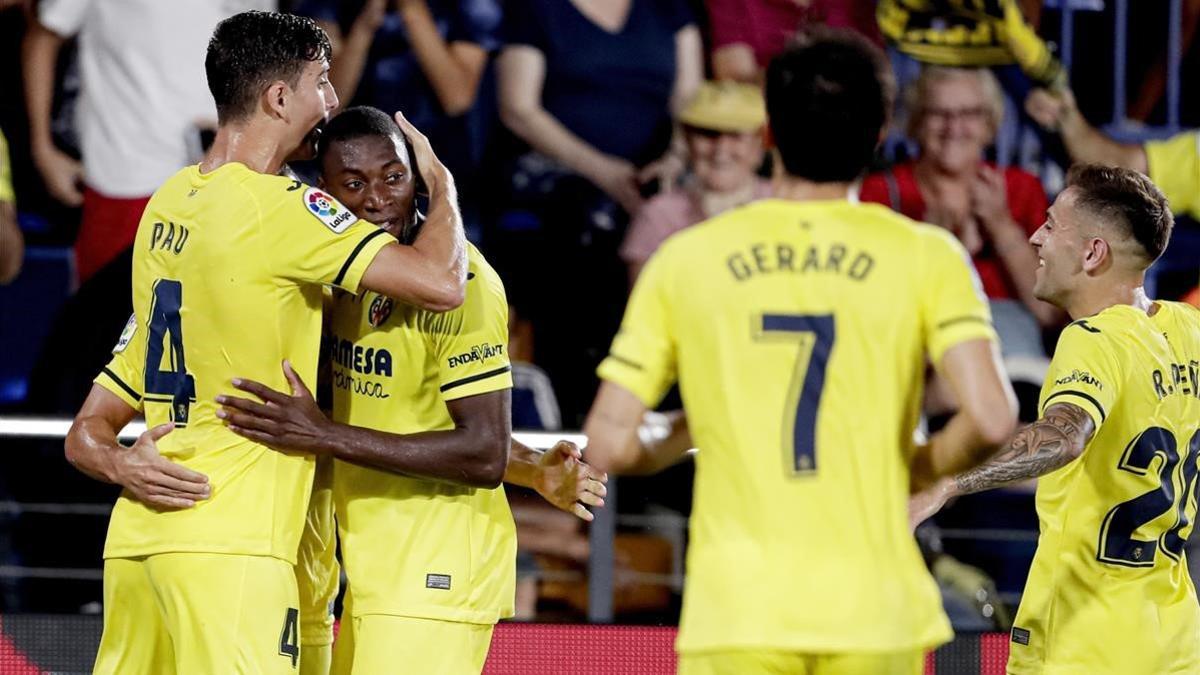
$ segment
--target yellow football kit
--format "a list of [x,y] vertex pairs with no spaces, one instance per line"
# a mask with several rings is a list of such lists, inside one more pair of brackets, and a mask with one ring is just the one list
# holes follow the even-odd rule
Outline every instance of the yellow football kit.
[[333,459],[319,456],[305,526],[297,556],[296,569],[299,597],[301,664],[301,675],[325,675],[329,673],[334,639],[334,606],[339,588],[340,568],[336,559],[336,528],[332,492]]
[[1148,176],[1162,190],[1175,214],[1184,214],[1200,219],[1200,133],[1191,131],[1178,134],[1166,140],[1146,142],[1144,148],[1148,162]]
[[1153,316],[1128,305],[1117,305],[1071,325],[1062,333],[1041,393],[1041,410],[1060,401],[1078,406],[1093,418],[1097,431],[1079,459],[1041,478],[1037,490],[1040,538],[1011,636],[1009,673],[1149,675],[1200,672],[1200,607],[1188,573],[1184,545],[1196,519],[1197,462],[1200,457],[1200,311],[1185,304],[1160,302]]
[[0,132],[0,202],[14,203],[15,196],[12,184],[11,162],[6,139],[2,132]]
[[796,202],[766,199],[729,212],[672,237],[652,258],[636,283],[619,333],[598,374],[632,392],[648,406],[656,406],[673,381],[679,382],[693,440],[698,448],[685,594],[677,648],[681,654],[744,650],[814,653],[899,652],[929,648],[952,636],[935,587],[907,525],[911,437],[918,420],[926,358],[938,363],[946,349],[969,339],[994,339],[989,312],[966,254],[948,232],[911,221],[881,206],[838,201]]
[[[334,649],[335,672],[373,672],[371,664],[404,662],[413,672],[438,672],[448,646],[433,635],[463,634],[455,649],[480,654],[469,648],[500,619],[512,615],[515,589],[516,531],[503,489],[479,489],[408,477],[335,460],[333,488],[343,559],[353,600],[343,614],[343,632]],[[456,310],[438,314],[399,304],[375,293],[335,294],[329,359],[333,362],[334,419],[339,422],[398,434],[454,429],[445,401],[509,389],[512,385],[507,345],[507,303],[501,281],[474,246],[468,246],[469,271],[465,303]]]
[[[238,394],[231,384],[232,377],[252,378],[280,390],[288,389],[279,364],[289,358],[303,380],[313,383],[319,349],[322,284],[357,292],[361,276],[381,247],[394,240],[376,226],[360,221],[322,191],[281,177],[260,174],[234,162],[203,175],[195,165],[180,171],[155,192],[142,217],[133,249],[133,314],[97,383],[145,414],[149,426],[171,421],[177,428],[157,442],[162,456],[209,476],[212,497],[186,510],[151,509],[123,493],[113,509],[105,549],[105,587],[147,584],[159,597],[176,592],[196,600],[135,616],[106,603],[105,629],[97,664],[113,664],[112,672],[238,672],[240,653],[258,653],[261,672],[291,672],[297,665],[298,616],[294,564],[313,479],[313,458],[276,452],[232,433],[215,415],[217,394]],[[273,625],[276,641],[250,649],[226,642],[219,631],[174,632],[173,626],[187,624]],[[179,554],[268,557],[280,563],[229,563],[201,576],[173,573],[163,553],[183,562]],[[271,603],[240,601],[237,588],[282,588],[288,591]],[[163,635],[171,639],[175,661],[157,662]],[[185,653],[207,653],[212,671],[182,659]]]

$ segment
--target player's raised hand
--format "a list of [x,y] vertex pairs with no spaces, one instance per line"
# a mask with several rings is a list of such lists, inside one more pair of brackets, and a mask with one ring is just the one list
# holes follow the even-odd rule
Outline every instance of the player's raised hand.
[[140,502],[159,509],[179,509],[192,507],[197,502],[208,498],[211,493],[207,477],[162,457],[155,443],[174,429],[173,423],[166,423],[149,429],[142,433],[135,443],[125,451],[113,455],[113,471],[118,483]]
[[945,478],[935,483],[931,486],[911,496],[909,502],[909,518],[910,530],[914,531],[920,524],[937,513],[954,494],[954,483],[953,478]]
[[413,155],[411,159],[418,173],[431,191],[445,176],[449,175],[447,169],[436,155],[428,138],[407,120],[399,110],[394,115],[395,120],[408,141]]
[[585,521],[591,521],[594,517],[586,506],[602,507],[607,490],[606,485],[608,478],[606,473],[598,471],[582,460],[582,452],[575,444],[568,441],[560,441],[539,458],[539,471],[535,481],[535,489],[550,503],[561,510],[571,513]]
[[286,359],[281,366],[293,392],[289,395],[252,380],[234,379],[232,383],[234,387],[258,397],[262,402],[225,395],[217,396],[216,401],[223,406],[217,412],[217,416],[226,421],[230,430],[244,437],[276,449],[286,451],[319,452],[328,447],[325,442],[331,432],[332,424],[320,410],[311,392]]

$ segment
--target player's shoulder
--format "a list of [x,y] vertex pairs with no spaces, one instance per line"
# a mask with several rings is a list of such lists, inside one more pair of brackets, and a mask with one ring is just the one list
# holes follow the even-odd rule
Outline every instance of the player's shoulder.
[[504,285],[499,275],[478,248],[468,241],[467,246],[468,270],[464,303],[456,311],[480,310],[489,308],[502,307],[507,311],[507,299]]
[[273,175],[250,172],[243,184],[258,200],[265,216],[281,217],[291,221],[303,213],[308,215],[310,222],[322,224],[336,234],[343,233],[359,220],[350,210],[327,192],[288,175]]

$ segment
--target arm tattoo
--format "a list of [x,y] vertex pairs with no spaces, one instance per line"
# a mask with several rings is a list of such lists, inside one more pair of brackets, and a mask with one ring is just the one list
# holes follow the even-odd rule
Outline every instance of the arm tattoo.
[[1058,403],[1049,407],[1042,418],[1018,431],[1005,448],[985,463],[954,478],[957,490],[961,494],[969,494],[1044,475],[1065,465],[1080,455],[1095,431],[1094,422],[1086,412],[1077,406],[1067,403]]

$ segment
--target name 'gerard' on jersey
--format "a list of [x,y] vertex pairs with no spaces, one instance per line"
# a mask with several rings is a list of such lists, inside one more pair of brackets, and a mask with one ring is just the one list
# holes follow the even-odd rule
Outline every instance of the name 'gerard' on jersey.
[[862,251],[852,253],[847,245],[840,243],[833,243],[823,250],[817,245],[812,245],[799,252],[792,244],[783,242],[769,243],[762,242],[752,244],[747,250],[735,252],[727,257],[725,265],[739,283],[756,276],[780,272],[804,274],[813,273],[828,273],[843,274],[849,278],[858,281],[865,279],[873,269],[875,261],[869,253]]

